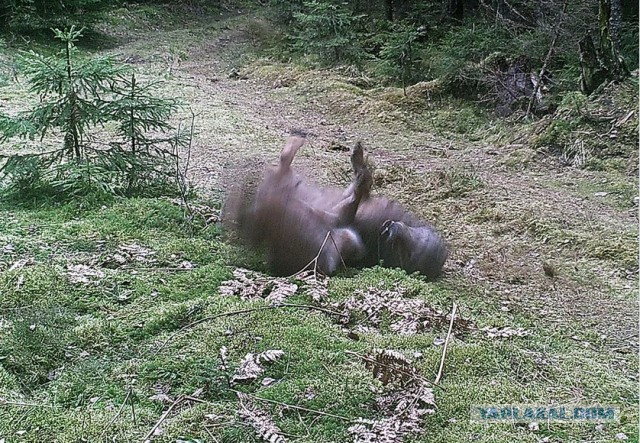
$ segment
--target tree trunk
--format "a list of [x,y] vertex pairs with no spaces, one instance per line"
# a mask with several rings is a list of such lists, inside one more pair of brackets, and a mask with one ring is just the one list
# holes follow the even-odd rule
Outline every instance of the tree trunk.
[[580,63],[581,68],[580,83],[580,88],[583,93],[588,95],[596,89],[607,77],[597,53],[593,40],[590,34],[588,34],[579,41]]
[[622,20],[622,11],[621,0],[610,0],[610,7],[611,15],[609,20],[610,28],[610,34],[614,49],[619,52],[621,45],[620,36],[620,32]]
[[[599,45],[597,49],[590,35],[585,36],[579,43],[581,71],[580,86],[583,93],[589,94],[607,80],[621,81],[629,75],[629,71],[618,49],[619,45],[619,30],[621,18],[621,7],[620,0],[599,0],[598,28],[599,32]],[[617,36],[618,44],[614,39],[614,35]]]
[[[620,5],[618,0],[599,0],[599,22],[600,44],[600,51],[603,65],[608,73],[608,78],[614,80],[620,81],[629,75],[629,71],[612,38],[612,28],[615,27],[613,23],[615,21],[612,16],[612,3],[618,2],[617,9],[617,13],[621,14]],[[619,30],[620,20],[617,25],[618,40],[619,38]],[[617,18],[621,19],[621,15]]]

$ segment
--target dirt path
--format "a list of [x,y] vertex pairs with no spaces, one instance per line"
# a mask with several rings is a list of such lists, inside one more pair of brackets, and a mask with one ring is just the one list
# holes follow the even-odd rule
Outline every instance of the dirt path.
[[[453,290],[491,298],[535,320],[565,327],[568,332],[581,327],[606,338],[599,346],[614,348],[637,346],[637,208],[620,209],[612,201],[581,192],[582,188],[630,178],[558,167],[552,163],[518,167],[505,165],[517,146],[496,146],[435,136],[429,131],[416,129],[386,104],[381,107],[375,91],[358,91],[341,83],[331,86],[328,72],[304,73],[281,64],[269,71],[267,62],[242,68],[240,57],[252,45],[242,21],[234,20],[224,26],[150,34],[119,49],[125,57],[149,50],[150,45],[159,55],[176,42],[184,42],[185,33],[205,33],[207,38],[196,38],[186,47],[187,58],[179,62],[161,55],[143,65],[154,72],[171,71],[168,92],[181,98],[196,112],[198,132],[191,154],[191,180],[207,194],[221,188],[257,167],[245,159],[273,160],[290,128],[302,128],[313,134],[311,145],[296,161],[320,182],[337,184],[348,169],[348,153],[330,149],[338,145],[348,147],[357,140],[363,140],[379,169],[390,173],[378,191],[393,195],[438,226],[445,233],[453,252],[441,284]],[[443,197],[440,188],[450,186],[457,180],[469,188]],[[552,276],[544,274],[543,263],[553,268]]]

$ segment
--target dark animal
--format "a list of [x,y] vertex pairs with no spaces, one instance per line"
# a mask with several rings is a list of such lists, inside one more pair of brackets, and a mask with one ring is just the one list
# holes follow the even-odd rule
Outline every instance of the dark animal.
[[442,238],[433,227],[402,207],[398,202],[379,196],[375,196],[361,201],[353,226],[361,236],[367,252],[363,260],[355,264],[361,266],[372,266],[378,264],[392,268],[401,268],[409,273],[418,272],[428,277],[434,278],[439,275],[448,256],[448,250]]
[[275,275],[291,275],[305,268],[316,260],[317,269],[326,274],[334,274],[342,264],[353,266],[371,266],[379,263],[387,267],[399,267],[409,272],[419,272],[432,278],[439,274],[448,254],[447,249],[441,237],[431,226],[403,208],[399,203],[379,196],[371,196],[372,176],[365,163],[362,146],[359,142],[352,152],[351,161],[354,172],[354,179],[347,189],[325,188],[310,184],[292,170],[291,164],[297,151],[306,141],[302,136],[291,136],[281,152],[279,164],[268,168],[256,191],[247,196],[240,192],[232,193],[226,204],[225,219],[255,246],[265,245],[269,265]]
[[355,160],[354,169],[360,170],[351,186],[343,192],[332,188],[324,188],[308,184],[292,170],[291,164],[296,153],[306,140],[300,136],[291,136],[281,152],[279,164],[267,168],[264,176],[256,191],[250,194],[248,202],[245,195],[233,193],[226,204],[225,217],[255,246],[265,245],[268,262],[273,273],[277,275],[291,275],[303,269],[317,258],[317,269],[326,274],[334,274],[343,262],[352,263],[364,259],[365,249],[360,237],[352,226],[362,193],[364,181],[372,179],[368,171],[358,165],[364,164],[362,151],[352,156]]

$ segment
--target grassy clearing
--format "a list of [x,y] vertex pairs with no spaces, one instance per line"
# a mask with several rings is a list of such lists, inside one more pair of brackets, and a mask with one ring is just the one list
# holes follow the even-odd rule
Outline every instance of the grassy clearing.
[[[347,272],[330,280],[329,301],[339,304],[359,290],[404,288],[404,298],[423,300],[428,306],[447,312],[455,301],[474,327],[454,329],[440,387],[435,389],[437,411],[424,422],[425,434],[414,441],[541,442],[616,441],[619,432],[638,442],[637,342],[637,223],[629,202],[638,181],[616,167],[608,171],[549,167],[538,148],[484,145],[477,140],[496,140],[504,127],[479,110],[427,98],[425,90],[414,87],[405,98],[400,88],[363,89],[339,73],[311,71],[263,60],[245,69],[249,80],[227,78],[257,35],[245,32],[256,19],[244,17],[199,22],[196,28],[184,29],[178,20],[162,24],[166,11],[149,12],[145,6],[125,20],[113,18],[119,43],[112,51],[147,73],[166,75],[164,94],[182,96],[199,116],[192,163],[199,189],[221,186],[222,164],[235,164],[244,156],[260,158],[278,152],[283,130],[302,125],[318,135],[313,148],[300,154],[301,163],[312,161],[335,184],[332,167],[343,173],[349,161],[324,149],[327,139],[348,145],[352,136],[364,139],[376,159],[376,191],[398,199],[444,231],[453,251],[444,278],[432,283],[394,270],[374,269]],[[323,312],[297,308],[266,309],[266,302],[219,295],[220,283],[232,277],[234,265],[263,270],[259,257],[224,241],[218,228],[185,224],[182,209],[163,199],[131,199],[102,204],[86,202],[22,206],[3,202],[0,211],[0,435],[6,442],[77,441],[142,441],[175,399],[200,391],[198,401],[181,402],[165,419],[153,441],[189,440],[243,442],[261,441],[238,414],[238,400],[227,382],[246,353],[280,349],[285,356],[268,366],[265,375],[278,381],[265,387],[260,380],[234,388],[275,401],[343,417],[348,420],[260,402],[291,441],[318,442],[351,441],[348,430],[356,417],[381,418],[374,402],[381,385],[352,353],[364,354],[376,348],[396,349],[413,360],[423,376],[433,381],[438,368],[446,324],[410,336],[394,333],[387,313],[378,328],[361,315],[345,327]],[[622,407],[621,423],[539,424],[537,431],[525,425],[470,423],[470,405],[491,403],[612,404]],[[523,337],[489,338],[484,327],[522,328],[529,333]],[[298,291],[287,303],[314,304]],[[219,354],[222,346],[228,349],[230,367],[225,368]],[[10,102],[17,92],[5,88],[1,92]],[[553,265],[554,276],[545,276],[544,263]],[[141,24],[153,23],[157,29],[144,33]]]
[[[164,199],[131,199],[88,209],[78,209],[77,205],[23,209],[3,205],[0,244],[3,248],[0,309],[3,313],[0,331],[0,395],[5,403],[0,410],[0,437],[12,442],[67,441],[110,439],[141,440],[169,405],[153,399],[159,392],[173,399],[202,389],[201,402],[182,405],[161,424],[162,433],[153,440],[168,442],[187,437],[225,441],[260,441],[237,415],[237,401],[227,382],[234,368],[223,369],[218,353],[225,345],[235,366],[246,353],[281,348],[286,356],[269,367],[265,375],[279,381],[266,388],[256,382],[238,388],[267,399],[347,417],[375,417],[372,388],[379,385],[348,350],[362,354],[375,348],[396,349],[411,358],[421,352],[416,364],[424,376],[433,380],[443,348],[432,343],[447,334],[441,326],[409,337],[395,334],[384,320],[378,330],[362,318],[349,325],[357,340],[325,314],[301,309],[260,310],[217,318],[181,330],[194,321],[225,313],[261,307],[264,303],[219,295],[218,285],[231,276],[230,258],[241,254],[222,241],[216,228],[194,230],[183,222],[181,209]],[[330,280],[330,298],[337,303],[363,288],[405,288],[407,297],[422,299],[430,306],[447,312],[454,299],[476,327],[523,327],[529,336],[492,340],[476,328],[454,337],[447,357],[441,389],[436,389],[437,413],[426,421],[427,434],[419,441],[452,441],[470,437],[482,442],[538,441],[546,435],[558,441],[607,441],[620,431],[630,436],[635,433],[637,392],[629,374],[637,371],[635,356],[607,348],[605,339],[587,334],[580,323],[556,325],[515,308],[507,309],[495,298],[485,296],[480,288],[462,290],[457,279],[428,283],[395,270],[371,269]],[[598,431],[593,424],[541,425],[537,432],[524,426],[471,424],[468,419],[470,405],[489,402],[610,403],[623,406],[623,421]],[[263,404],[283,431],[297,441],[347,441],[349,421]],[[88,282],[73,283],[70,266],[82,264],[104,273],[100,276],[88,275]],[[124,253],[123,244],[132,252],[125,263],[114,262],[113,256]],[[287,302],[309,304],[307,297],[297,294]],[[184,261],[193,264],[193,269],[179,268]]]

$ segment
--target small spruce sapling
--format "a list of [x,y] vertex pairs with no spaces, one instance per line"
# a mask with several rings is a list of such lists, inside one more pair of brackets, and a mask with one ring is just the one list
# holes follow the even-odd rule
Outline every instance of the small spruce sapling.
[[[0,114],[0,143],[14,140],[38,137],[45,152],[30,152],[1,156],[5,161],[0,167],[0,180],[6,181],[17,190],[33,190],[44,183],[67,195],[79,195],[91,190],[110,195],[118,194],[125,195],[141,191],[158,182],[171,183],[176,181],[173,168],[176,146],[184,146],[188,141],[177,135],[169,119],[179,106],[176,100],[161,98],[154,95],[157,83],[141,85],[132,71],[106,56],[83,57],[74,43],[82,36],[82,29],[72,28],[66,31],[54,30],[55,37],[63,42],[65,48],[50,57],[30,51],[23,53],[21,63],[31,92],[40,98],[39,103],[31,108],[11,116]],[[44,145],[45,134],[51,139],[54,147]]]

